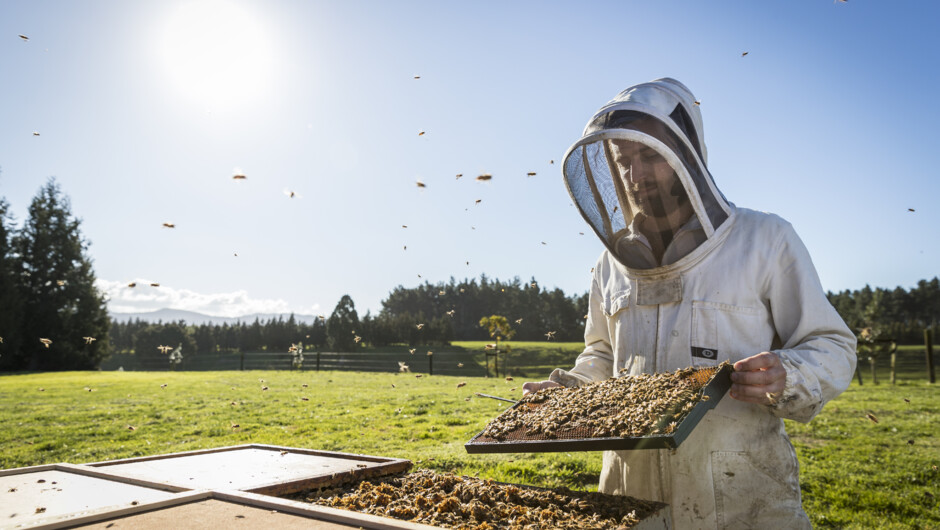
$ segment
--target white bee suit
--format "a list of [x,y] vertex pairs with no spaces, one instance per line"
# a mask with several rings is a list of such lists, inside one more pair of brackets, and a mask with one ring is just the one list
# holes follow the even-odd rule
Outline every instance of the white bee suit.
[[[672,371],[689,366],[712,366],[726,360],[734,362],[768,350],[778,354],[786,371],[786,387],[774,406],[743,403],[726,395],[676,450],[644,450],[605,452],[599,491],[670,503],[674,528],[810,528],[810,523],[801,506],[797,458],[784,428],[783,418],[807,422],[848,386],[855,369],[855,338],[825,296],[809,254],[790,224],[777,216],[736,207],[721,196],[707,170],[700,112],[687,88],[672,79],[662,79],[627,89],[591,119],[583,138],[570,149],[563,164],[566,184],[583,215],[607,247],[594,269],[584,349],[571,370],[556,369],[549,378],[570,387],[619,375]],[[644,217],[632,206],[607,143],[612,138],[653,148],[670,164],[683,188],[673,190],[672,197],[692,205],[692,218],[663,229],[666,249],[659,260],[638,228]]]

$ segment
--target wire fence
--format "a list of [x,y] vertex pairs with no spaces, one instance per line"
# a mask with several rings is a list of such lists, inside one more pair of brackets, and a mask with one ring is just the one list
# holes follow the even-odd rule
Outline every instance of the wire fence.
[[[132,354],[117,354],[102,363],[101,370],[155,371],[293,370],[316,371],[408,372],[435,375],[447,375],[473,377],[504,377],[509,376],[545,379],[556,366],[537,355],[500,354],[496,356],[491,352],[454,352],[440,351],[433,354],[390,352],[308,352],[303,354],[303,363],[299,366],[294,365],[294,356],[289,353],[252,352],[217,354],[203,354],[184,356],[180,364],[170,364],[166,356],[151,356],[139,357]],[[875,357],[875,377],[878,383],[890,383],[892,370],[897,381],[925,380],[929,378],[926,360],[926,349],[905,348],[893,354],[883,353]],[[871,364],[867,354],[860,352],[857,365],[856,384],[861,374],[862,384],[872,384]],[[936,353],[933,358],[936,367]]]

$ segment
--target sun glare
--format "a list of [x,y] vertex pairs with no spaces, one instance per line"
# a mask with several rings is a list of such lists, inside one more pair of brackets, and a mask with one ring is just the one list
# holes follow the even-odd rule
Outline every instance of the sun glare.
[[186,97],[215,108],[243,105],[261,96],[270,77],[271,49],[259,23],[244,8],[224,0],[198,0],[181,3],[168,17],[162,32],[159,53],[169,81]]

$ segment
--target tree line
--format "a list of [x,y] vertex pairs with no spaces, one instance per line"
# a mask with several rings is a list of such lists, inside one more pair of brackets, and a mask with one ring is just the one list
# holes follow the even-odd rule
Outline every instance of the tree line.
[[940,318],[940,279],[935,277],[931,280],[920,280],[914,288],[908,290],[898,287],[894,289],[872,288],[867,285],[859,290],[847,290],[836,293],[827,293],[828,299],[853,331],[857,333],[868,327],[874,335],[895,340],[900,344],[916,344],[923,343],[925,329],[937,329]]
[[365,346],[380,347],[396,344],[412,346],[445,345],[454,340],[488,340],[490,336],[486,328],[480,325],[481,318],[494,314],[506,315],[513,320],[509,322],[516,340],[545,340],[549,331],[553,340],[576,341],[582,339],[587,308],[587,295],[568,297],[559,289],[540,289],[534,279],[524,285],[518,278],[508,282],[491,280],[484,275],[479,278],[435,284],[426,283],[415,288],[396,287],[382,303],[382,308],[376,316],[368,312],[360,318],[351,297],[344,294],[328,318],[324,316],[310,323],[300,322],[293,315],[249,323],[188,325],[185,321],[153,324],[138,320],[111,322],[110,341],[112,350],[121,353],[136,353],[147,357],[160,355],[159,346],[182,346],[183,351],[197,355],[262,351],[286,352],[293,346],[301,345],[306,350],[354,351]]

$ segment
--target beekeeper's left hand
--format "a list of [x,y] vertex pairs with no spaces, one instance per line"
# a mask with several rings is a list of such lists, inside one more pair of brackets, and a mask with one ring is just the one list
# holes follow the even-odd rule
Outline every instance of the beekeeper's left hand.
[[738,361],[733,365],[734,371],[731,375],[732,385],[730,391],[731,397],[740,401],[770,405],[774,405],[781,395],[786,383],[786,371],[778,355],[771,352],[764,352]]

